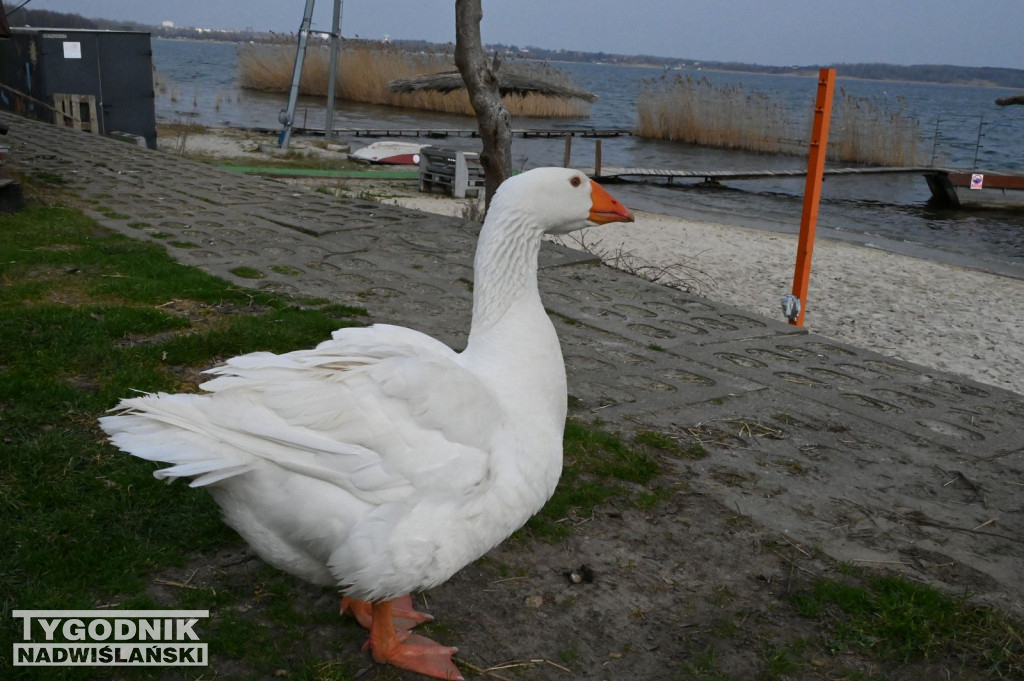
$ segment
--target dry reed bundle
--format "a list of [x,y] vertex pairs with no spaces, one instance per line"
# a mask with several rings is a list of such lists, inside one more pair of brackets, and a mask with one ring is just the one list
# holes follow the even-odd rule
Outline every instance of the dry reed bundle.
[[[339,54],[335,96],[344,100],[473,116],[472,108],[465,91],[440,92],[423,90],[405,93],[393,93],[387,85],[391,81],[452,70],[455,62],[450,54],[404,52],[388,45],[349,42]],[[240,86],[244,88],[275,92],[286,92],[290,86],[296,48],[285,45],[247,45],[239,49]],[[513,116],[562,117],[586,117],[590,112],[586,102],[556,97],[531,94],[523,96],[511,95],[505,97],[505,104]],[[302,95],[326,96],[330,58],[329,49],[325,46],[312,46],[307,50],[300,86]],[[520,74],[543,73],[550,81],[567,88],[575,87],[565,73],[558,79],[556,70],[522,62],[514,65],[515,72]]]
[[706,78],[695,79],[691,76],[677,75],[671,79],[664,77],[642,81],[637,102],[637,123],[635,132],[640,136],[721,148],[740,149],[768,153],[781,152],[787,124],[786,107],[780,102],[760,93],[746,93],[741,86],[715,86]]
[[887,166],[911,166],[922,163],[920,147],[921,133],[919,120],[906,114],[902,108],[894,110],[871,99],[853,97],[841,88],[839,100],[834,103],[833,120],[830,131],[829,158],[836,161],[855,162]]
[[[715,86],[707,79],[676,75],[674,79],[662,78],[642,82],[638,99],[636,135],[706,146],[770,153],[804,153],[808,141],[796,141],[796,128],[789,107],[783,100],[759,93],[746,93],[741,86]],[[914,165],[920,162],[919,144],[921,139],[919,121],[904,112],[865,98],[854,98],[841,89],[841,96],[834,105],[827,158],[833,161],[890,166]],[[810,139],[811,119],[809,101],[804,126],[804,140]]]

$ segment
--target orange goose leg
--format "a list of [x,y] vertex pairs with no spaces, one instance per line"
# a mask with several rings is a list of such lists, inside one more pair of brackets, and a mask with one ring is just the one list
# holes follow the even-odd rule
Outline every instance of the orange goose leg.
[[440,679],[460,681],[464,678],[451,660],[451,655],[457,652],[457,648],[443,646],[425,637],[413,634],[408,631],[397,632],[393,618],[393,601],[382,601],[372,604],[370,636],[369,644],[375,661],[379,663],[387,663],[400,668]]
[[[395,629],[400,632],[408,631],[421,623],[433,621],[433,617],[426,613],[415,610],[410,594],[392,600],[392,619]],[[372,603],[344,596],[341,602],[341,614],[352,614],[364,629],[370,630],[372,625]]]

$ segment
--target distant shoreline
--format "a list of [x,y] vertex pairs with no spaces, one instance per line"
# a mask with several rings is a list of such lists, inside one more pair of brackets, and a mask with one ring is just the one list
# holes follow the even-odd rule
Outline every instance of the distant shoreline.
[[[720,66],[680,67],[670,67],[665,64],[650,62],[620,62],[603,60],[571,60],[530,56],[519,54],[518,58],[555,64],[589,64],[630,68],[644,68],[659,69],[666,73],[697,74],[706,72],[808,78],[816,78],[821,67],[800,67],[788,72],[761,69],[754,65],[742,65],[748,68],[724,68]],[[974,81],[946,81],[890,78],[874,78],[843,74],[841,65],[827,68],[837,68],[837,78],[841,80],[900,83],[962,87],[979,87],[1017,92],[1024,90],[1024,85],[1013,86],[982,79]],[[163,40],[236,44],[248,44],[250,40],[209,37],[187,37],[156,35],[151,32],[151,38]],[[983,69],[988,67],[948,67],[955,69]],[[903,69],[912,68],[892,65],[880,65]],[[1019,70],[1021,76],[1024,83],[1024,70]],[[407,41],[397,41],[397,46]],[[489,50],[497,46],[486,46]],[[1018,71],[1011,69],[1001,69],[1009,71]]]
[[[555,64],[586,64],[630,68],[644,68],[659,69],[666,73],[685,73],[689,74],[712,73],[745,74],[771,76],[805,78],[817,79],[818,73],[802,72],[779,73],[749,69],[728,69],[708,67],[692,68],[667,68],[660,64],[646,63],[619,63],[604,61],[573,61],[550,59],[539,60]],[[960,82],[949,82],[884,78],[869,78],[845,75],[837,67],[837,78],[842,80],[888,83],[899,83],[958,87],[978,87],[1005,90],[1016,92],[1024,89],[995,83],[990,81]]]
[[[794,67],[791,71],[781,71],[771,67],[762,67],[752,64],[737,64],[735,68],[725,68],[721,63],[709,62],[704,66],[670,66],[666,63],[613,61],[592,59],[563,59],[552,57],[536,56],[531,52],[526,54],[516,53],[516,58],[555,64],[589,64],[618,67],[659,69],[666,73],[681,73],[698,74],[703,72],[810,78],[816,78],[820,69],[827,67],[809,66]],[[844,74],[843,66],[857,67],[861,65],[835,65],[826,68],[837,68],[837,78],[844,80],[917,84],[962,87],[978,87],[1005,90],[1016,92],[1024,90],[1024,70],[1002,69],[996,70],[1020,73],[1021,85],[1007,85],[983,78],[969,81],[949,81],[900,78],[876,78]],[[151,38],[165,40],[180,40],[196,42],[213,42],[239,44],[248,44],[252,40],[194,36],[188,37],[157,35],[151,32]],[[959,70],[986,70],[993,67],[951,67],[926,65],[932,68]],[[443,47],[438,44],[415,41],[393,41],[396,47],[411,43],[416,46],[431,45],[435,47]],[[878,64],[873,66],[896,69],[909,69],[914,67]],[[493,50],[504,46],[499,45],[487,45],[486,49]],[[625,57],[621,55],[608,55],[614,57]],[[319,41],[312,41],[313,46]],[[282,42],[278,40],[265,42]]]
[[[526,46],[521,48],[512,45],[490,44],[484,46],[487,51],[505,56],[544,61],[570,62],[641,66],[671,70],[678,68],[709,70],[720,72],[781,75],[815,76],[823,65],[774,66],[647,55],[623,55]],[[977,67],[923,64],[910,66],[872,63],[824,65],[830,68],[836,68],[843,78],[886,81],[1001,88],[1024,91],[1024,70],[1004,67]],[[264,32],[227,30],[193,27],[157,26],[130,21],[88,18],[75,14],[23,8],[18,19],[24,25],[73,30],[125,30],[146,32],[155,38],[201,40],[213,40],[225,42],[295,42],[295,35]],[[388,43],[399,49],[436,51],[446,45],[420,40],[395,40]]]

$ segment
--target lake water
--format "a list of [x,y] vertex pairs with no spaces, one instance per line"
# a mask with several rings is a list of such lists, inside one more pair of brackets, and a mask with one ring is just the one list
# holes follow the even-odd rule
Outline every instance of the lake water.
[[[818,223],[821,235],[1024,278],[1024,213],[994,211],[968,212],[937,209],[928,204],[929,193],[924,178],[915,174],[884,176],[827,178],[823,190]],[[901,110],[920,121],[924,162],[946,167],[1024,172],[1024,107],[998,107],[994,99],[1016,93],[1007,89],[842,79],[840,70],[837,89]],[[236,46],[224,42],[153,40],[155,68],[168,82],[167,92],[157,92],[157,117],[160,122],[192,121],[211,126],[279,128],[278,117],[287,97],[238,89]],[[618,185],[614,191],[632,208],[795,234],[799,230],[803,179],[730,181],[724,186]],[[603,165],[704,170],[806,168],[806,158],[711,149],[624,136],[601,140]],[[662,69],[578,63],[556,64],[570,73],[581,86],[599,96],[586,119],[515,119],[514,127],[631,128],[635,125],[635,102],[641,81],[666,74]],[[335,128],[474,128],[472,118],[342,102],[336,103]],[[762,93],[787,102],[794,112],[811,111],[816,91],[816,78],[716,72],[689,72],[717,84],[741,85],[747,93]],[[513,156],[517,168],[562,164],[564,149],[562,139],[514,139]],[[325,103],[321,98],[299,98],[296,126],[323,129]],[[573,166],[593,167],[596,141],[588,138],[573,139]],[[479,150],[479,139],[450,137],[440,143],[452,147]],[[347,138],[355,149],[374,140]]]

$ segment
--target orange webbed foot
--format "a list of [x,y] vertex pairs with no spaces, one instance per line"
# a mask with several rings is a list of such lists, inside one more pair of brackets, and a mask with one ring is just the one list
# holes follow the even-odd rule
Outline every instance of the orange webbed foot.
[[392,601],[383,601],[372,605],[372,622],[369,644],[375,661],[388,664],[436,678],[460,681],[464,678],[450,657],[457,652],[457,648],[443,646],[425,637],[409,633],[408,631],[396,632],[392,610]]

